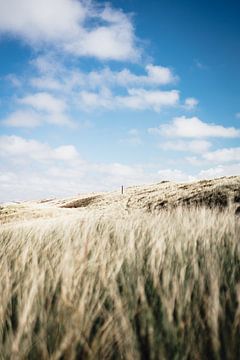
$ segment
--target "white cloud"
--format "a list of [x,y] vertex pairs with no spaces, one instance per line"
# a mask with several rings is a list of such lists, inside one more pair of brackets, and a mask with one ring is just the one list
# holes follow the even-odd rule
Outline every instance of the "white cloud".
[[21,87],[22,83],[20,78],[14,74],[9,74],[5,76],[4,79],[9,82],[10,82],[10,83],[13,87],[17,88]]
[[76,196],[76,194],[97,191],[103,191],[120,190],[121,185],[128,186],[147,183],[157,182],[159,178],[158,174],[150,174],[145,172],[143,168],[134,165],[130,166],[117,163],[112,164],[99,164],[95,166],[88,164],[75,168],[71,167],[55,166],[41,169],[41,171],[35,169],[31,169],[26,165],[17,170],[9,171],[4,172],[4,177],[0,175],[0,202],[40,199],[51,197],[57,197]]
[[37,71],[39,73],[45,75],[53,75],[60,74],[66,70],[65,65],[64,67],[60,58],[59,60],[59,55],[54,53],[55,52],[47,52],[45,53],[37,56],[30,60],[29,64],[33,66]]
[[233,163],[237,164],[240,163],[240,147],[235,147],[233,148],[226,148],[218,149],[214,151],[208,151],[202,152],[200,157],[193,156],[189,156],[184,159],[189,163],[194,166],[202,167],[209,166],[209,164],[221,164],[215,169],[217,169],[228,166],[229,169],[233,165],[224,165],[227,163]]
[[190,97],[192,98],[187,98],[184,103],[184,108],[187,110],[191,110],[195,109],[196,105],[197,106],[199,102],[197,99]]
[[133,146],[137,146],[143,144],[143,142],[140,135],[139,130],[135,129],[130,129],[127,134],[126,138],[121,139],[119,143],[131,145]]
[[171,107],[176,106],[179,100],[179,93],[177,90],[165,91],[156,90],[134,89],[128,89],[128,95],[118,96],[113,95],[110,90],[106,89],[102,89],[99,93],[93,92],[83,91],[80,93],[79,104],[81,106],[88,110],[96,108],[115,109],[121,109],[125,108],[135,110],[145,110],[149,109],[158,112],[164,107]]
[[177,90],[165,91],[155,90],[135,89],[128,89],[129,96],[118,96],[117,101],[121,107],[122,106],[128,108],[139,110],[149,109],[153,109],[154,111],[159,112],[163,107],[168,106],[174,106],[178,104],[179,98],[179,93]]
[[138,52],[134,48],[133,44],[134,42],[133,29],[130,23],[126,18],[124,22],[120,23],[112,24],[108,26],[100,26],[95,29],[90,31],[86,31],[82,30],[78,37],[77,37],[75,41],[67,42],[64,47],[66,51],[79,56],[94,56],[100,59],[104,59],[123,60],[132,59],[136,60],[138,56]]
[[9,115],[4,119],[0,122],[5,125],[11,127],[22,127],[33,128],[38,126],[41,125],[43,119],[42,118],[39,114],[33,111],[32,111],[19,110],[14,112]]
[[125,68],[125,69],[118,71],[111,71],[108,67],[103,69],[99,71],[93,71],[89,73],[84,76],[84,74],[80,74],[81,80],[84,81],[85,86],[90,83],[92,86],[96,86],[108,85],[128,87],[129,86],[156,86],[170,84],[176,82],[177,78],[173,73],[170,68],[150,64],[145,67],[146,75],[137,75]]
[[111,164],[97,164],[93,165],[93,167],[97,172],[105,174],[105,175],[124,178],[125,177],[134,177],[136,174],[136,167],[132,167],[124,164],[118,163],[113,163]]
[[76,149],[73,145],[64,145],[53,149],[52,153],[53,155],[53,159],[61,160],[65,161],[69,161],[79,159],[79,155],[77,150]]
[[159,170],[158,173],[162,181],[163,180],[175,181],[179,182],[192,181],[200,179],[213,179],[217,177],[239,175],[240,173],[240,162],[229,165],[222,165],[222,164],[215,167],[204,169],[195,174],[195,176],[192,176],[178,169],[169,169]]
[[208,153],[203,154],[203,158],[208,161],[213,162],[223,163],[228,162],[240,162],[240,147],[236,147],[234,148],[227,148],[219,149],[215,151],[211,152],[206,152]]
[[46,123],[63,126],[64,125],[71,126],[75,126],[74,122],[72,121],[66,113],[67,105],[65,100],[57,98],[52,95],[45,92],[40,92],[42,93],[37,93],[20,98],[17,99],[17,103],[23,107],[23,109],[19,109],[9,114],[6,118],[1,121],[4,125],[12,127],[18,127],[33,128],[42,125]]
[[199,166],[197,167],[201,166],[206,165],[206,161],[201,157],[193,156],[187,156],[185,159],[188,163],[194,166]]
[[0,4],[1,14],[0,28],[2,32],[9,32],[23,37],[31,42],[42,41],[58,40],[62,38],[68,39],[78,32],[78,22],[82,22],[85,18],[86,14],[85,10],[80,2],[65,0],[42,0],[41,2],[34,0],[20,0],[22,1],[10,0],[7,1],[1,0]]
[[161,144],[159,144],[159,147],[164,150],[182,151],[184,152],[203,153],[207,151],[208,151],[211,146],[211,143],[205,140],[201,140],[185,141],[180,140],[176,141],[168,141]]
[[58,160],[66,161],[79,160],[79,155],[77,151],[74,146],[68,145],[52,148],[47,144],[31,139],[27,139],[14,135],[9,136],[0,136],[0,157],[5,158],[9,160],[14,160],[14,162],[25,160],[47,161]]
[[[120,10],[116,10],[107,5],[100,6],[99,4],[92,1],[74,0],[20,0],[0,0],[0,33],[21,37],[26,42],[35,47],[45,47],[47,44],[56,48],[77,56],[92,56],[102,59],[125,60],[136,60],[139,56],[139,50],[137,49],[133,26],[130,17],[125,14]],[[91,27],[91,22],[94,23]]]
[[197,177],[200,179],[208,179],[225,176],[229,176],[240,175],[240,163],[234,163],[236,164],[226,165],[219,165],[216,167],[214,167],[203,170],[200,171]]
[[[46,91],[54,91],[55,97],[57,93],[62,98],[68,98],[75,105],[85,110],[93,110],[99,108],[110,110],[125,108],[130,109],[141,110],[150,109],[156,111],[160,111],[163,106],[174,106],[178,104],[179,100],[179,91],[175,90],[169,90],[167,91],[155,89],[161,85],[169,84],[176,81],[177,78],[169,68],[150,64],[145,67],[145,75],[136,74],[125,68],[119,71],[112,71],[109,67],[84,73],[75,68],[67,68],[56,63],[54,59],[50,57],[40,57],[32,61],[32,63],[39,73],[39,76],[35,76],[30,79],[30,84],[37,89],[45,90],[45,92],[40,93],[42,98]],[[124,94],[120,88],[124,88],[125,94]],[[123,95],[118,94],[120,89]],[[50,101],[44,101],[45,104]]]
[[156,172],[152,172],[143,165],[129,165],[118,163],[91,163],[82,160],[76,148],[72,145],[65,145],[56,147],[52,147],[45,143],[32,139],[27,139],[13,135],[13,136],[0,136],[0,155],[1,161],[0,174],[0,201],[19,200],[41,198],[48,196],[61,196],[74,195],[80,192],[93,191],[113,190],[118,188],[122,185],[126,186],[144,183],[151,183],[159,180],[159,176]]
[[196,117],[188,118],[184,116],[180,116],[182,117],[177,117],[173,119],[171,123],[167,124],[160,125],[159,128],[150,128],[149,131],[152,134],[159,134],[165,136],[174,137],[197,138],[212,137],[231,138],[240,137],[240,130],[233,127],[226,127],[219,125],[208,123],[203,122],[203,121]]
[[[31,61],[31,63],[37,71],[40,76],[33,77],[29,80],[32,86],[39,89],[44,90],[17,98],[17,103],[20,107],[2,119],[2,124],[12,127],[35,127],[46,124],[74,126],[76,125],[72,119],[68,116],[67,112],[69,105],[77,111],[82,110],[90,111],[101,108],[107,110],[125,109],[142,110],[152,110],[158,112],[164,107],[172,107],[177,105],[179,101],[179,91],[175,90],[162,91],[154,87],[177,80],[170,69],[161,66],[147,65],[145,69],[147,75],[137,75],[126,69],[119,71],[113,71],[108,68],[84,73],[78,70],[65,67],[50,55],[48,56],[41,56]],[[125,95],[119,95],[119,87],[125,88]],[[128,86],[134,84],[137,86],[146,86],[147,89],[142,87],[128,88]],[[14,100],[16,103],[16,96]]]
[[54,90],[63,90],[63,84],[61,84],[61,82],[57,80],[52,77],[44,76],[40,76],[42,77],[34,77],[30,79],[30,84],[35,88],[39,89]]
[[74,127],[75,123],[64,113],[44,113],[35,111],[33,110],[27,109],[25,110],[18,110],[12,113],[5,118],[1,120],[1,123],[6,126],[12,127],[27,128],[34,128],[40,126],[44,124],[51,124],[59,126],[65,126]]
[[45,122],[46,122],[53,125],[62,126],[66,126],[71,128],[75,128],[77,125],[67,114],[63,113],[48,113],[45,118]]
[[41,93],[36,93],[32,95],[29,95],[19,99],[18,100],[19,103],[25,105],[29,105],[35,109],[37,110],[50,112],[51,113],[61,113],[65,111],[66,109],[66,104],[64,100],[61,100],[57,98],[52,95],[45,92],[39,92]]
[[151,64],[150,64],[146,66],[146,70],[148,75],[147,77],[140,77],[140,81],[142,79],[142,81],[148,83],[154,84],[154,83],[158,85],[167,84],[171,83],[177,80],[177,77],[175,77],[170,69],[165,67],[159,66],[155,66]]
[[104,67],[103,69],[91,71],[87,73],[84,73],[77,69],[67,69],[57,63],[53,59],[46,57],[41,57],[36,59],[32,63],[40,74],[40,76],[31,78],[30,82],[32,86],[41,89],[61,90],[65,91],[81,89],[85,91],[89,89],[96,89],[108,87],[108,88],[117,87],[124,87],[124,88],[140,86],[149,87],[156,87],[162,85],[170,84],[175,82],[177,78],[169,68],[150,64],[145,67],[146,75],[137,75],[126,68],[118,71],[113,71],[108,67]]
[[79,95],[79,106],[84,108],[86,110],[90,110],[98,108],[112,109],[115,105],[114,101],[114,97],[109,89],[103,88],[105,89],[101,89],[99,93],[86,91],[81,91]]
[[175,181],[191,181],[195,179],[195,178],[185,173],[180,170],[176,169],[163,169],[158,171],[158,175],[160,176],[160,180]]

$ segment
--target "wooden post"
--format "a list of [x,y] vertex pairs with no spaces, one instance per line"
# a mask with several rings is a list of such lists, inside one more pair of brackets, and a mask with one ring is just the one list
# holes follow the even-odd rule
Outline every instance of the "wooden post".
[[121,187],[121,193],[122,195],[124,191],[123,188],[123,184]]

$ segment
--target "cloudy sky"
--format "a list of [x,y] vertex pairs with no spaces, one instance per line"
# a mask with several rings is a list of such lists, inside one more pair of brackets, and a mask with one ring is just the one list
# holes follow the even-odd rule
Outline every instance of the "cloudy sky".
[[85,192],[117,189],[122,185],[128,186],[165,180],[185,181],[240,174],[240,24],[240,3],[233,0],[150,0],[146,1],[132,0],[93,1],[88,0],[0,0],[0,202],[58,196],[65,196]]

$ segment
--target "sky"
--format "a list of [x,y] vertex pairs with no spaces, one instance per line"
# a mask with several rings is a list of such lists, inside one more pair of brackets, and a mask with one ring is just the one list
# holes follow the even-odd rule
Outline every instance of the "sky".
[[0,0],[0,202],[69,196],[84,192],[117,190],[122,186],[140,185],[168,180],[179,182],[233,175],[240,175],[240,27],[240,2],[231,0],[150,0],[146,1],[130,0],[95,1],[90,0]]

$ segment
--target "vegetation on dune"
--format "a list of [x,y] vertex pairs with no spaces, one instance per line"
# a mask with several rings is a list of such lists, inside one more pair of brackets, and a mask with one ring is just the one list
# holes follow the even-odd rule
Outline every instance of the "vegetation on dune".
[[87,211],[84,216],[79,214],[62,218],[39,220],[2,225],[0,233],[0,358],[5,359],[193,359],[240,359],[240,221],[230,210],[198,209],[180,209],[165,211],[155,215],[133,212],[126,217],[114,218]]

